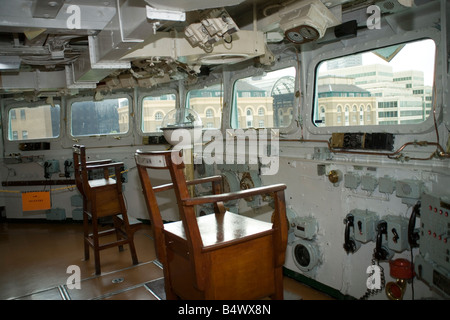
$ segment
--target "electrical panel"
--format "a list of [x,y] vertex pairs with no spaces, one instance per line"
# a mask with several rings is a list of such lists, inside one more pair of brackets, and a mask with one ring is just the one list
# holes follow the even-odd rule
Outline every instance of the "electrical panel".
[[72,210],[72,220],[78,221],[82,221],[83,219],[83,208],[76,208]]
[[355,173],[349,172],[344,175],[344,185],[346,188],[355,189],[358,187],[361,181],[361,179],[359,175]]
[[374,241],[376,237],[376,224],[378,220],[377,213],[366,210],[355,209],[350,212],[354,218],[354,239],[362,243],[366,243],[370,241]]
[[83,199],[81,195],[79,194],[75,194],[77,195],[72,195],[70,199],[71,199],[71,205],[77,207],[82,207],[83,205]]
[[46,210],[46,219],[49,220],[65,220],[66,218],[66,216],[65,209],[61,208],[51,208],[53,209]]
[[424,193],[421,198],[420,221],[421,228],[420,229],[419,253],[416,257],[415,266],[416,273],[419,278],[445,295],[450,296],[450,219],[449,215],[450,211],[450,197],[440,197],[435,195]]
[[378,180],[378,184],[379,192],[382,193],[393,194],[393,191],[394,193],[396,187],[396,183],[394,179],[390,177],[386,176],[382,177],[381,176]]
[[400,180],[396,182],[396,196],[402,198],[406,198],[419,199],[422,193],[423,189],[423,181],[408,179],[404,180]]
[[361,178],[361,189],[364,190],[373,192],[377,187],[378,183],[377,178],[371,175],[363,175]]
[[401,252],[408,249],[408,219],[398,216],[389,215],[383,218],[387,223],[387,230],[388,248],[392,250],[397,252]]
[[294,230],[294,234],[298,237],[310,240],[313,239],[317,231],[317,222],[315,218],[311,217],[296,217],[294,220],[295,227]]
[[59,161],[57,160],[48,160],[44,162],[44,177],[47,179],[51,177],[51,174],[60,172]]

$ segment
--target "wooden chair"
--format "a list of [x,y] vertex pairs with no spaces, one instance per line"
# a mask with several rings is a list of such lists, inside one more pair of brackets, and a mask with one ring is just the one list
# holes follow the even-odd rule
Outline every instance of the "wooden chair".
[[[110,160],[86,161],[86,150],[84,145],[73,145],[74,173],[77,187],[83,198],[84,252],[86,260],[89,260],[90,252],[89,246],[93,248],[95,263],[95,274],[101,274],[100,259],[100,251],[106,249],[117,246],[121,252],[124,244],[128,244],[132,259],[134,265],[138,263],[133,237],[134,230],[131,228],[122,192],[121,170],[124,165],[122,162],[113,162]],[[108,217],[112,217],[114,227],[107,230],[99,231],[99,219]],[[116,241],[100,244],[100,237],[116,233]],[[89,175],[94,170],[103,171],[103,178],[89,179]],[[109,169],[114,168],[115,179],[111,178]],[[89,227],[89,218],[91,218],[92,224],[92,228]]]
[[[276,299],[283,299],[283,278],[282,269],[285,259],[288,228],[284,196],[285,184],[279,184],[221,194],[222,175],[186,181],[183,172],[184,162],[179,163],[180,151],[166,151],[144,152],[138,149],[135,154],[135,158],[155,238],[157,257],[163,265],[165,282],[166,299],[257,299],[265,297]],[[226,211],[223,202],[264,194],[272,194],[274,201],[273,223],[268,223]],[[155,193],[174,188],[182,221],[163,223],[157,203]],[[149,169],[167,169],[170,173],[172,183],[152,187]],[[191,198],[187,187],[199,183],[212,183],[213,195]],[[214,203],[214,213],[196,217],[194,206],[209,203]]]

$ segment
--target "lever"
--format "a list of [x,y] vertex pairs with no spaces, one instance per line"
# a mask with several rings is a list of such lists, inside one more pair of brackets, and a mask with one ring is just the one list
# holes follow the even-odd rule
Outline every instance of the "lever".
[[398,243],[397,242],[399,238],[399,236],[396,229],[394,228],[392,228],[391,232],[392,232],[394,236],[393,237],[392,239],[394,243]]

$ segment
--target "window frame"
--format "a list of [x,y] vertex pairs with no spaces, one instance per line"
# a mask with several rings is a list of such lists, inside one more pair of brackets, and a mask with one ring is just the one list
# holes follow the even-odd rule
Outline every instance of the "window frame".
[[72,136],[72,130],[71,126],[72,120],[72,103],[82,101],[94,101],[94,94],[87,94],[79,96],[67,98],[65,106],[65,123],[64,127],[65,131],[65,136],[63,142],[63,147],[67,148],[71,148],[74,142],[85,145],[87,147],[99,147],[97,146],[107,147],[128,145],[131,143],[135,143],[133,133],[135,120],[133,114],[135,110],[133,97],[127,92],[119,92],[110,94],[104,96],[104,99],[119,98],[127,98],[129,103],[129,127],[127,133],[122,133],[103,135],[79,136]]
[[[179,107],[180,102],[178,91],[170,89],[169,90],[165,89],[163,90],[159,90],[149,91],[144,91],[140,92],[138,99],[138,116],[136,117],[137,121],[136,124],[138,132],[143,136],[162,136],[164,132],[160,131],[143,131],[144,112],[143,103],[144,99],[149,96],[154,97],[159,97],[165,95],[175,95],[175,108]],[[164,113],[161,122],[164,118],[165,114]]]
[[[411,125],[396,125],[392,124],[378,125],[366,125],[362,126],[358,125],[321,127],[314,125],[313,118],[316,106],[316,98],[317,82],[316,73],[320,64],[325,61],[378,49],[382,47],[388,47],[394,45],[424,40],[429,39],[434,41],[436,50],[435,59],[435,66],[440,57],[440,34],[436,29],[429,28],[424,30],[403,33],[392,36],[381,45],[379,39],[372,40],[365,43],[365,50],[355,50],[358,45],[350,45],[340,50],[335,50],[325,46],[322,51],[313,57],[308,65],[307,73],[307,77],[313,85],[307,87],[305,97],[311,97],[304,100],[305,106],[302,116],[305,120],[304,123],[309,132],[313,134],[330,134],[334,132],[359,132],[363,131],[368,133],[381,131],[398,134],[424,133],[431,130],[434,126],[434,119],[430,115],[425,121],[415,124],[413,129]],[[438,81],[434,81],[434,88],[432,88],[433,100],[434,98],[434,93],[442,90],[442,84],[437,85]],[[436,96],[436,112],[439,113],[441,108],[441,103],[442,97]],[[434,74],[434,80],[442,77],[442,71],[435,67]],[[369,108],[373,109],[372,104]]]
[[[189,109],[192,107],[188,105],[189,99],[189,92],[197,90],[200,90],[217,85],[222,87],[222,106],[220,106],[220,111],[219,109],[216,113],[213,107],[209,106],[205,107],[205,118],[196,110],[192,109],[198,113],[202,122],[202,130],[221,130],[223,126],[224,120],[224,108],[226,100],[227,95],[226,88],[225,84],[219,80],[215,80],[213,81],[207,81],[200,84],[195,85],[191,86],[185,88],[184,101],[184,107]],[[220,115],[219,127],[215,127],[213,126],[208,128],[206,123],[213,121],[216,115]],[[206,111],[210,109],[214,110],[213,111],[213,117],[211,118],[206,117]]]
[[[289,134],[294,132],[298,128],[296,119],[298,119],[299,111],[299,106],[301,102],[299,98],[302,94],[296,94],[302,90],[299,86],[299,81],[301,70],[299,67],[299,63],[296,59],[288,58],[277,62],[269,67],[264,68],[264,71],[259,68],[248,68],[242,72],[235,72],[230,79],[230,89],[231,101],[227,120],[224,125],[231,129],[239,129],[232,127],[232,115],[235,104],[234,97],[234,90],[236,82],[239,80],[250,77],[255,76],[263,71],[267,73],[293,67],[295,70],[294,88],[293,111],[292,118],[289,125],[277,127],[273,126],[271,127],[265,126],[264,129],[276,129],[283,134]],[[258,115],[258,110],[261,106],[256,104],[253,114],[254,117]],[[258,123],[253,123],[255,129],[259,129]],[[245,115],[247,107],[243,108]],[[267,114],[267,110],[265,110],[265,115]],[[235,111],[239,113],[239,110]]]
[[117,99],[124,98],[128,100],[128,107],[129,121],[128,128],[127,132],[110,134],[103,134],[81,135],[72,135],[72,112],[73,104],[79,102],[86,102],[84,101],[97,102],[94,100],[94,96],[83,96],[72,99],[67,100],[67,136],[72,139],[77,140],[91,138],[114,137],[117,141],[117,137],[126,137],[132,135],[133,127],[132,123],[133,123],[131,115],[133,108],[133,101],[132,97],[128,94],[120,93],[115,93],[117,94],[105,95],[102,100]]
[[7,120],[7,124],[3,126],[3,131],[5,147],[6,150],[6,145],[13,144],[28,142],[30,143],[37,142],[57,141],[61,139],[63,135],[63,128],[62,124],[63,118],[63,110],[64,110],[62,101],[59,99],[54,99],[54,105],[59,105],[60,110],[59,115],[59,135],[54,137],[48,137],[23,139],[11,140],[9,139],[10,123],[9,115],[10,111],[15,110],[15,120],[24,120],[21,117],[21,112],[17,113],[17,109],[27,108],[31,109],[49,105],[51,105],[42,100],[34,102],[26,102],[22,101],[18,102],[16,101],[6,104],[4,111],[3,118]]

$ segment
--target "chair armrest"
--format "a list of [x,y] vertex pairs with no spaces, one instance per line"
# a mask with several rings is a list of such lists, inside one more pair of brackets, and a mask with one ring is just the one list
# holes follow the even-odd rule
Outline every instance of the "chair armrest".
[[86,167],[87,171],[88,170],[102,169],[112,167],[117,167],[124,166],[124,163],[122,162],[112,162],[110,163],[96,164],[92,165],[88,164]]
[[[193,185],[218,181],[222,181],[222,176],[220,175],[216,175],[214,176],[208,177],[195,179],[187,181],[186,182],[187,186]],[[173,183],[168,183],[166,184],[165,184],[153,187],[153,191],[155,192],[159,192],[171,189],[173,188]]]
[[215,195],[209,195],[200,197],[184,199],[182,200],[183,204],[188,206],[204,204],[208,203],[225,202],[232,200],[240,199],[249,197],[259,195],[281,191],[286,189],[286,184],[276,184],[274,185],[264,186],[250,189],[242,190],[234,192],[226,193]]
[[103,164],[112,163],[112,159],[106,159],[104,160],[98,160],[88,161],[87,160],[86,165],[96,165]]

